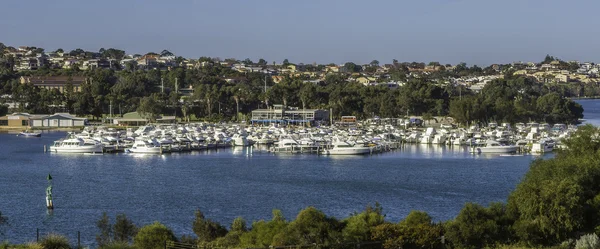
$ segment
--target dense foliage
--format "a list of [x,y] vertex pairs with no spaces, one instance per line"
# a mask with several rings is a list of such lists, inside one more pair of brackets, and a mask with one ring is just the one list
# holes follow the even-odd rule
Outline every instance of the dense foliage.
[[[0,95],[7,94],[12,98],[2,100],[16,103],[19,111],[34,113],[51,113],[61,111],[98,117],[108,113],[121,114],[132,111],[138,111],[151,119],[159,114],[176,115],[184,119],[193,114],[200,118],[239,120],[242,114],[248,114],[251,110],[281,104],[303,108],[315,108],[332,109],[335,117],[343,115],[354,115],[362,118],[379,117],[401,117],[407,115],[452,116],[465,125],[469,122],[517,122],[535,120],[550,122],[575,122],[582,117],[582,107],[564,97],[579,96],[581,91],[588,91],[589,86],[573,85],[541,84],[529,78],[508,76],[488,83],[480,94],[474,93],[464,86],[447,83],[446,77],[459,75],[466,71],[469,75],[477,75],[481,69],[460,64],[452,71],[442,71],[416,77],[406,77],[408,72],[405,64],[398,64],[390,72],[391,77],[405,82],[400,87],[391,89],[385,86],[368,86],[349,80],[353,77],[346,73],[329,73],[321,83],[310,82],[307,77],[294,77],[286,76],[277,84],[263,73],[241,73],[219,64],[211,64],[203,67],[189,69],[178,67],[167,70],[125,70],[117,71],[105,69],[82,71],[75,69],[39,69],[35,71],[14,72],[6,68],[0,68]],[[68,85],[63,93],[56,90],[36,89],[31,85],[19,83],[19,76],[82,76],[89,80],[78,93]],[[193,89],[193,94],[184,96],[175,92],[175,88]],[[358,70],[356,65],[346,64],[349,72]]]

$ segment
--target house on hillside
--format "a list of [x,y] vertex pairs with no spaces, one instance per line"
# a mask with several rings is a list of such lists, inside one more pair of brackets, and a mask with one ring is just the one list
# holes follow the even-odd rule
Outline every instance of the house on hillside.
[[82,76],[23,76],[19,79],[21,84],[32,84],[37,87],[48,89],[58,89],[61,93],[65,91],[67,86],[68,87],[70,83],[74,92],[80,92],[83,84],[87,82],[86,78]]

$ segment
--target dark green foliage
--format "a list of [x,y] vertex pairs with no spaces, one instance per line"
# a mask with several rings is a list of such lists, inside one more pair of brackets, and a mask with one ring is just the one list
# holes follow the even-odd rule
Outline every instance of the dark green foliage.
[[355,243],[371,241],[372,239],[372,230],[376,227],[384,223],[385,216],[383,215],[381,206],[377,202],[375,207],[368,206],[365,211],[355,214],[348,218],[344,222],[345,226],[342,230],[342,234],[346,242],[351,242]]
[[373,240],[383,241],[383,248],[427,248],[432,249],[439,248],[443,248],[441,237],[443,234],[443,228],[441,225],[433,223],[430,216],[424,212],[416,211],[412,211],[404,220],[397,224],[385,223],[375,227],[372,231]]
[[273,246],[300,245],[309,245],[314,244],[328,246],[338,244],[342,242],[342,237],[340,231],[342,227],[342,224],[334,218],[328,217],[322,212],[313,207],[308,207],[300,212],[294,221],[290,222],[284,229],[274,236],[273,241]]
[[158,222],[155,222],[152,224],[141,227],[134,239],[134,245],[139,249],[164,249],[166,241],[177,241],[177,239],[174,235],[171,229],[162,224]]
[[514,221],[509,218],[506,213],[506,209],[504,205],[499,203],[495,203],[486,208],[473,203],[467,203],[456,218],[446,224],[446,231],[445,236],[448,241],[458,248],[482,248],[488,246],[492,246],[499,243],[510,243],[512,236],[510,230],[510,226]]
[[49,234],[41,239],[40,245],[41,245],[43,249],[70,249],[71,247],[69,243],[67,238],[61,235],[55,234]]
[[110,243],[103,245],[99,246],[99,249],[135,249],[136,247],[126,242],[110,242]]
[[102,217],[97,221],[96,225],[100,231],[100,234],[96,235],[96,242],[97,242],[99,246],[108,245],[111,241],[111,235],[113,234],[112,229],[112,224],[111,226],[110,220],[106,212],[103,212]]
[[127,243],[132,241],[136,234],[138,229],[136,225],[129,219],[123,214],[117,214],[115,223],[112,230],[114,238],[113,236],[114,241]]
[[99,246],[109,245],[114,246],[118,246],[122,244],[128,244],[132,241],[136,234],[138,229],[136,225],[129,219],[127,218],[125,214],[117,214],[115,224],[111,224],[110,219],[105,211],[101,217],[96,224],[98,228],[100,233],[96,236],[96,240]]
[[254,222],[253,221],[251,229],[247,232],[242,234],[240,238],[240,246],[248,248],[265,248],[273,245],[273,240],[276,235],[281,232],[284,231],[288,223],[285,220],[280,210],[273,210],[273,216],[272,220],[268,221],[263,220]]
[[600,167],[598,163],[600,156],[599,152],[600,146],[598,139],[599,129],[590,125],[582,127],[569,139],[564,142],[568,149],[559,151],[554,159],[535,161],[521,183],[517,187],[508,199],[508,210],[513,217],[517,217],[514,227],[515,233],[519,239],[531,245],[553,245],[569,239],[577,239],[580,234],[597,232],[600,222]]
[[211,220],[205,218],[204,214],[198,209],[195,213],[195,219],[193,223],[193,228],[192,226],[194,232],[198,238],[198,242],[201,243],[211,242],[214,240],[227,234],[227,229],[223,226],[218,223]]
[[0,116],[3,116],[7,114],[8,112],[8,107],[9,106],[0,104]]

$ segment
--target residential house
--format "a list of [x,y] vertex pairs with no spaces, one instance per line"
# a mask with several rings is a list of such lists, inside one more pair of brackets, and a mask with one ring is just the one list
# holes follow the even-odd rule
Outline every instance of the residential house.
[[79,68],[80,64],[79,60],[77,59],[67,59],[63,61],[62,68],[64,69],[68,69],[75,68],[73,67]]
[[555,78],[556,82],[564,83],[569,82],[569,75],[563,74],[559,74],[555,76]]
[[136,60],[138,66],[144,68],[155,68],[159,67],[158,56],[159,55],[151,54],[147,54],[141,57]]
[[80,92],[83,84],[86,82],[86,78],[81,76],[23,76],[19,79],[21,84],[32,84],[37,87],[49,89],[57,89],[61,92],[65,92],[70,82],[74,92]]
[[376,79],[375,77],[365,76],[361,76],[357,78],[356,77],[356,82],[360,83],[364,85],[368,85],[370,83],[376,83]]
[[325,72],[328,73],[339,73],[340,71],[340,67],[338,66],[329,66],[325,67]]
[[101,58],[102,59],[92,59],[84,61],[82,65],[82,69],[85,70],[91,70],[100,68],[101,69],[107,69],[112,68],[113,63],[111,62],[113,61],[109,60]]

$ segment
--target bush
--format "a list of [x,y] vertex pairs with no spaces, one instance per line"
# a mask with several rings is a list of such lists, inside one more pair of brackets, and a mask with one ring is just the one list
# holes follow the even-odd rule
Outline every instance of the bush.
[[599,237],[595,234],[591,233],[593,234],[587,234],[580,237],[581,238],[576,241],[576,244],[575,249],[600,249],[600,241]]
[[111,242],[107,244],[100,246],[99,249],[134,249],[135,247],[126,242],[122,241],[118,241],[116,242]]
[[167,241],[176,241],[176,238],[171,230],[168,227],[158,222],[153,223],[153,224],[142,227],[137,234],[134,239],[134,243],[137,248],[142,249],[162,249]]
[[57,234],[49,234],[41,240],[40,245],[45,249],[70,249],[71,247],[69,244],[68,240],[65,236]]

